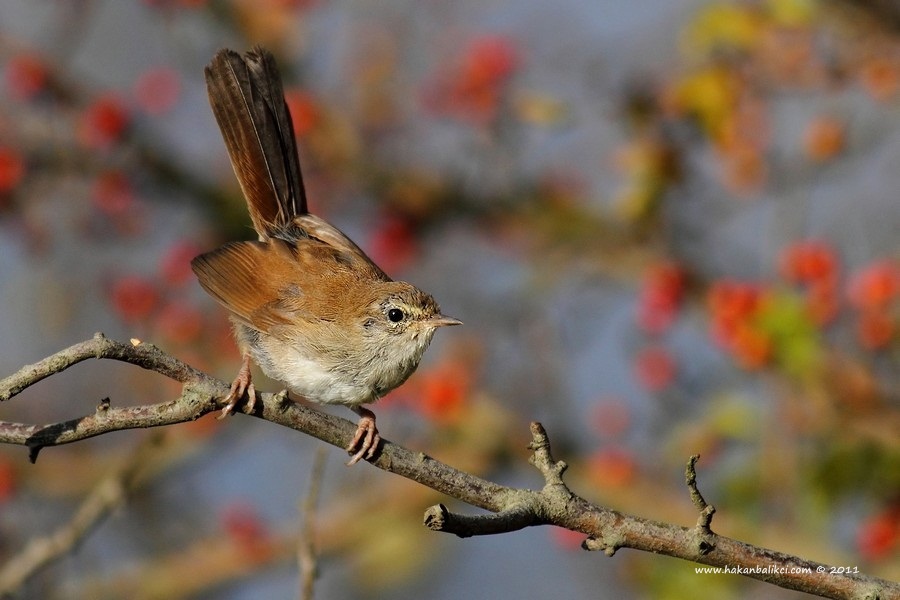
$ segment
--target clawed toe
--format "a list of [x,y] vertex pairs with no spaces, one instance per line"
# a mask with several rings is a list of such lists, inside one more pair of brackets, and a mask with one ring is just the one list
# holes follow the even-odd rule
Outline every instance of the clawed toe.
[[255,388],[252,382],[251,377],[249,363],[249,355],[245,355],[240,369],[230,388],[229,392],[223,400],[226,404],[217,419],[221,420],[235,413],[239,404],[246,394],[247,400],[247,412],[252,413],[255,408],[257,398]]
[[257,398],[254,385],[250,383],[243,385],[236,381],[233,383],[228,395],[223,399],[226,403],[217,419],[221,420],[235,413],[241,401],[246,394],[247,400],[246,404],[247,408],[247,412],[252,413],[255,409]]
[[349,453],[354,453],[347,465],[352,466],[364,458],[368,460],[372,459],[377,451],[381,441],[376,425],[375,415],[367,409],[360,407],[354,407],[353,410],[359,414],[360,418],[355,435],[346,449]]

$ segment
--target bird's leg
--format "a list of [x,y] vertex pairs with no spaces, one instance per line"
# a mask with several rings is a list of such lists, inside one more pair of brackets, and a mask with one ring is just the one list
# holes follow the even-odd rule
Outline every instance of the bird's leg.
[[361,458],[369,459],[373,458],[381,441],[376,425],[376,417],[373,412],[361,406],[352,406],[351,409],[360,416],[357,429],[353,439],[346,449],[349,453],[354,453],[347,465],[351,466],[357,463]]
[[222,419],[234,413],[239,403],[246,393],[247,397],[247,412],[254,412],[256,401],[256,395],[255,388],[251,380],[250,365],[250,354],[244,354],[241,367],[230,388],[228,395],[223,400],[227,403],[217,419]]

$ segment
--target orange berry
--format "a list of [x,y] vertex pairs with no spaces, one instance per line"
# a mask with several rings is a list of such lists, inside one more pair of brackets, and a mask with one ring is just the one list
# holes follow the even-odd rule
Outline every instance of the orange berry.
[[742,367],[749,370],[758,370],[767,364],[773,355],[773,344],[769,335],[746,322],[741,322],[735,329],[731,347],[732,352],[738,364]]
[[623,448],[615,447],[610,447],[599,451],[589,458],[588,463],[589,474],[596,483],[603,488],[612,487],[623,487],[630,484],[635,478],[637,467],[632,454]]
[[419,401],[416,405],[417,409],[428,418],[439,423],[451,422],[461,416],[464,407],[469,397],[470,379],[467,371],[463,365],[448,361],[424,373],[424,377],[419,377]]
[[726,279],[714,282],[708,293],[707,299],[710,309],[714,316],[737,320],[745,318],[752,314],[758,309],[762,295],[762,290],[758,285]]
[[843,122],[834,117],[820,116],[811,121],[807,126],[804,136],[804,149],[807,157],[816,162],[825,162],[832,159],[844,149],[846,138],[845,126]]
[[900,85],[900,67],[896,62],[884,57],[874,57],[864,62],[859,71],[860,82],[864,90],[877,101],[884,102],[888,101],[894,97]]
[[848,286],[848,293],[851,303],[861,310],[873,310],[884,309],[900,295],[900,264],[890,259],[885,259],[868,265],[852,277]]

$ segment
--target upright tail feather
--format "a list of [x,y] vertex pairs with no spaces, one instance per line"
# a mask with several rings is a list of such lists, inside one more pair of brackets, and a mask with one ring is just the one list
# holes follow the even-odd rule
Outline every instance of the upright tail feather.
[[307,213],[307,204],[291,117],[284,99],[282,84],[274,58],[270,52],[257,46],[243,56],[226,48],[219,51],[205,70],[210,103],[224,139],[234,170],[246,199],[254,228],[263,240],[290,229],[294,217]]

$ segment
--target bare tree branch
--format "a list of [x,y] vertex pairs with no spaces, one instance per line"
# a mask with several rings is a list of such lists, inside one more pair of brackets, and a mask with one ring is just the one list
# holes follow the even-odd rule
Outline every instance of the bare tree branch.
[[[470,516],[455,515],[441,505],[428,509],[424,518],[428,527],[462,536],[502,533],[534,525],[550,524],[586,534],[584,549],[601,550],[611,557],[619,548],[631,548],[676,557],[710,566],[723,567],[758,580],[828,598],[881,600],[900,598],[900,584],[860,574],[842,572],[824,564],[745,543],[713,533],[709,527],[714,509],[704,501],[697,488],[693,456],[685,472],[691,498],[701,515],[696,526],[689,528],[632,516],[592,504],[571,492],[562,479],[567,464],[553,459],[548,437],[540,423],[532,423],[531,462],[544,476],[545,484],[541,490],[509,488],[480,478],[385,440],[372,464],[380,469],[403,476],[468,504],[488,510],[494,515]],[[0,422],[0,442],[30,446],[33,458],[39,448],[66,443],[112,431],[140,427],[152,427],[192,420],[218,409],[229,385],[186,365],[148,344],[113,342],[99,334],[90,340],[77,344],[0,381],[0,398],[9,399],[30,385],[87,358],[109,358],[125,361],[176,379],[184,384],[182,396],[169,402],[129,408],[114,408],[103,402],[94,414],[70,421],[40,426]],[[253,416],[303,432],[335,446],[345,448],[357,427],[347,420],[294,403],[285,394],[260,394]]]
[[30,386],[50,376],[63,371],[76,364],[92,358],[100,359],[104,358],[122,361],[155,371],[182,383],[187,383],[203,376],[202,372],[163,352],[151,344],[143,344],[137,340],[132,340],[130,344],[126,344],[106,338],[102,333],[96,333],[92,339],[75,344],[36,363],[22,367],[17,373],[0,380],[0,402],[8,400]]

